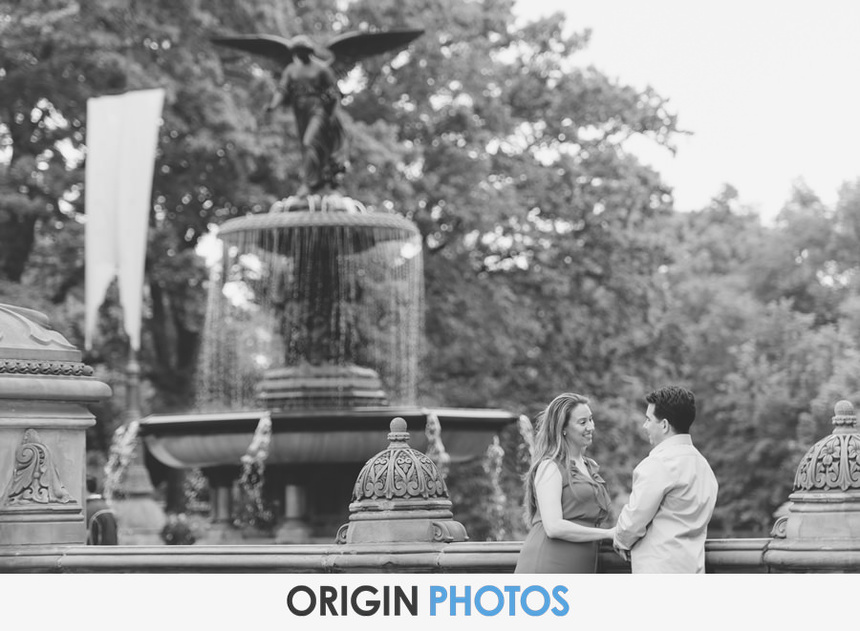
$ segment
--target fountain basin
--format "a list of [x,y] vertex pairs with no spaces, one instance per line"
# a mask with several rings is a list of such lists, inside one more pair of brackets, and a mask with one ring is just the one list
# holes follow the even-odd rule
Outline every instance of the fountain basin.
[[516,422],[517,416],[507,411],[490,409],[429,408],[402,406],[382,406],[345,409],[319,409],[295,411],[271,411],[259,410],[205,414],[151,415],[140,421],[140,433],[150,453],[163,464],[175,468],[202,468],[226,465],[239,465],[249,446],[259,419],[269,413],[272,421],[272,437],[267,464],[363,463],[379,451],[379,436],[394,417],[404,418],[412,435],[411,446],[420,451],[427,451],[427,441],[424,431],[428,417],[435,413],[442,428],[441,437],[452,462],[463,462],[483,455],[495,436],[508,424]]

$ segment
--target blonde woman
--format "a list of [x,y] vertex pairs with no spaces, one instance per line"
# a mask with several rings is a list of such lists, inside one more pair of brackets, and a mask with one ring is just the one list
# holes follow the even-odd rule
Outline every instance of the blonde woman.
[[534,451],[534,459],[526,476],[525,487],[526,514],[531,528],[521,550],[516,568],[516,573],[596,573],[599,540],[614,538],[615,528],[602,528],[609,515],[610,499],[596,462],[584,455],[593,440],[594,421],[586,396],[566,392],[556,397],[539,416]]

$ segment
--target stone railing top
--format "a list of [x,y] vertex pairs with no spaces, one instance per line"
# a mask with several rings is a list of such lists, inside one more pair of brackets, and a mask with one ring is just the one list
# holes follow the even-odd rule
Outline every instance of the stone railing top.
[[[277,545],[111,546],[31,546],[26,549],[0,547],[0,573],[26,572],[100,573],[205,572],[221,571],[244,572],[343,573],[347,572],[424,573],[512,573],[522,544],[519,540],[498,542],[413,543],[367,543],[349,547],[333,544]],[[733,539],[729,540],[709,540],[706,544],[706,565],[708,573],[759,573],[769,571],[763,558],[769,539]],[[606,543],[599,554],[599,573],[628,573],[630,569]]]

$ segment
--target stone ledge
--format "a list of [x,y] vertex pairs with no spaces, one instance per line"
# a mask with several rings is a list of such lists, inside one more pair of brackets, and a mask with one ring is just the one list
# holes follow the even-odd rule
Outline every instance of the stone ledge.
[[31,401],[56,401],[73,404],[78,403],[94,403],[105,399],[111,396],[111,390],[108,385],[94,378],[85,376],[70,376],[7,374],[0,374],[0,399],[17,399]]
[[[0,573],[26,572],[85,573],[215,573],[220,572],[289,573],[510,573],[514,570],[522,541],[468,542],[445,544],[356,544],[347,546],[334,544],[280,545],[139,546],[8,546],[0,548]],[[769,571],[762,561],[769,539],[724,539],[709,540],[706,548],[708,571],[716,573],[760,573]],[[629,573],[629,566],[621,561],[608,545],[601,547],[600,564],[602,573]]]

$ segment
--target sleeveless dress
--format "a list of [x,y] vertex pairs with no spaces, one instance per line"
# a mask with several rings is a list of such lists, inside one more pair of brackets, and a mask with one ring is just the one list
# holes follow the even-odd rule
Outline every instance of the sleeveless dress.
[[[522,547],[515,570],[516,573],[593,573],[597,571],[597,563],[599,542],[573,542],[551,538],[546,535],[538,509],[536,509],[530,531]],[[561,497],[562,517],[568,521],[590,527],[602,527],[610,512],[610,498],[606,490],[604,481],[598,473],[599,467],[594,460],[585,457],[585,462],[591,478],[582,473],[575,465],[571,465],[569,472],[561,471],[563,482]]]

